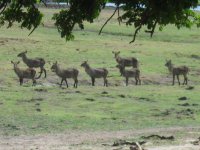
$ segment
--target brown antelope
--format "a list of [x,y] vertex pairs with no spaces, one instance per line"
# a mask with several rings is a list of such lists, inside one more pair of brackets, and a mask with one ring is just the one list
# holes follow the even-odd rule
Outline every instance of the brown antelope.
[[95,82],[95,78],[103,78],[104,80],[104,86],[108,86],[107,76],[108,74],[108,70],[104,68],[91,68],[88,63],[89,62],[85,61],[80,65],[85,68],[85,72],[91,77],[92,82],[92,86],[96,85],[94,84]]
[[133,68],[138,68],[139,67],[139,63],[137,59],[133,57],[123,58],[119,56],[120,52],[121,51],[116,52],[112,51],[113,55],[114,53],[114,58],[115,58],[117,63],[120,64],[125,67],[128,66],[133,66]]
[[65,69],[61,69],[57,62],[57,61],[52,65],[51,70],[54,72],[61,78],[61,82],[60,87],[62,86],[63,81],[65,81],[68,88],[67,78],[73,78],[74,80],[74,88],[77,88],[78,84],[78,77],[79,71],[77,69],[71,68]]
[[134,77],[136,82],[136,85],[139,85],[137,84],[141,85],[140,72],[141,71],[137,68],[133,68],[129,69],[130,70],[125,69],[125,67],[120,64],[119,64],[115,67],[119,68],[119,70],[122,75],[122,76],[126,78],[126,86],[128,86],[128,84],[129,78],[130,78]]
[[179,75],[183,75],[184,76],[184,80],[183,85],[186,84],[187,86],[188,80],[187,75],[189,71],[189,68],[186,66],[173,67],[175,66],[173,65],[171,60],[166,60],[166,62],[165,66],[168,67],[169,72],[172,73],[173,77],[173,81],[172,85],[174,85],[175,80],[175,76],[176,76],[179,84],[180,86]]
[[40,68],[40,75],[35,79],[39,79],[40,78],[42,73],[44,72],[45,76],[46,79],[46,71],[44,67],[45,63],[45,60],[43,58],[39,58],[31,59],[26,56],[27,52],[28,51],[24,51],[24,52],[19,53],[17,56],[22,58],[23,62],[30,68]]
[[36,82],[35,78],[36,72],[33,68],[24,69],[20,69],[18,66],[18,64],[21,62],[17,61],[19,62],[15,62],[11,61],[11,62],[14,66],[14,70],[17,75],[19,78],[20,85],[24,84],[23,83],[23,79],[25,78],[28,79],[32,79],[33,85],[33,87],[36,83]]

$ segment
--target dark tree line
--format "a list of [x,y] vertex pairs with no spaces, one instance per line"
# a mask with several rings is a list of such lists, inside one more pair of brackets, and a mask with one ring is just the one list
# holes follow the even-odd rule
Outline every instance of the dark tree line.
[[[189,28],[196,24],[198,28],[200,24],[200,15],[192,10],[191,8],[195,8],[198,4],[198,0],[62,0],[68,2],[70,7],[65,9],[54,15],[52,19],[55,20],[55,24],[57,28],[60,33],[62,38],[66,38],[66,40],[70,40],[74,38],[73,31],[74,26],[77,25],[82,29],[84,29],[84,21],[89,21],[87,22],[93,23],[94,19],[98,17],[107,2],[113,2],[116,6],[111,16],[105,23],[100,30],[99,34],[102,32],[103,28],[116,13],[118,17],[119,24],[123,23],[129,26],[133,26],[136,28],[133,32],[133,38],[131,42],[135,41],[136,36],[141,28],[146,28],[146,32],[152,36],[157,25],[161,31],[164,26],[170,24],[174,24],[178,29],[182,27]],[[8,28],[12,26],[14,22],[20,23],[21,28],[26,28],[31,30],[31,34],[40,24],[43,16],[36,6],[35,4],[40,3],[46,3],[42,0],[0,0],[0,25],[7,25]],[[120,14],[120,9],[123,10],[123,14]]]

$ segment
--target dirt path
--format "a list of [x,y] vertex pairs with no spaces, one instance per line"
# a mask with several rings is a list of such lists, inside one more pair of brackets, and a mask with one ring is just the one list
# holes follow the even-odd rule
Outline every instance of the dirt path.
[[200,134],[200,128],[188,128],[177,127],[173,128],[166,128],[168,129],[163,128],[149,129],[139,130],[110,132],[106,131],[102,132],[91,132],[69,131],[62,134],[51,134],[32,136],[24,136],[4,137],[0,137],[0,150],[54,150],[81,149],[96,150],[115,149],[119,148],[123,150],[129,149],[129,146],[125,145],[126,146],[112,147],[113,142],[117,139],[132,139],[135,137],[139,137],[143,135],[157,134],[162,135],[172,135],[178,132],[184,132],[187,136],[176,141],[178,144],[173,145],[169,143],[165,144],[165,146],[155,146],[152,143],[145,145],[146,150],[200,150],[200,145],[196,145],[191,144],[191,141],[196,139]]

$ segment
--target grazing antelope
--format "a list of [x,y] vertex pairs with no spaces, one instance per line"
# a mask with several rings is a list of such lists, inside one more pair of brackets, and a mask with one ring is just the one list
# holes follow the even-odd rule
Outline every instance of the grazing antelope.
[[107,76],[108,74],[108,70],[104,68],[91,68],[87,61],[85,61],[81,64],[82,65],[80,66],[85,68],[85,72],[91,77],[92,82],[92,86],[96,85],[94,84],[95,82],[95,78],[103,78],[104,80],[104,86],[108,86]]
[[119,68],[119,70],[123,77],[124,76],[126,79],[126,86],[128,86],[128,82],[129,78],[134,77],[136,82],[136,84],[137,86],[139,81],[139,85],[141,85],[140,74],[140,70],[138,68],[134,68],[128,69],[130,70],[125,69],[125,67],[120,64],[119,64],[115,67]]
[[20,85],[24,84],[23,83],[23,79],[25,78],[30,79],[32,79],[33,85],[32,83],[33,87],[36,83],[35,77],[36,73],[36,71],[32,68],[24,69],[20,69],[18,66],[18,64],[21,62],[17,61],[19,62],[15,62],[11,61],[11,62],[14,66],[14,70],[17,75],[19,78]]
[[61,79],[61,81],[60,88],[62,85],[63,81],[65,81],[67,86],[68,89],[67,77],[68,78],[73,78],[74,80],[74,88],[77,88],[78,84],[78,77],[79,71],[77,69],[71,68],[65,69],[61,69],[57,62],[57,61],[52,65],[51,70],[57,74]]
[[22,58],[23,62],[30,68],[40,68],[40,75],[35,79],[39,79],[40,78],[42,73],[44,72],[45,76],[46,79],[46,71],[44,67],[45,63],[45,60],[43,58],[39,58],[31,59],[26,56],[27,52],[28,51],[24,51],[24,52],[19,53],[17,56]]
[[115,58],[117,63],[120,64],[125,67],[128,66],[133,66],[133,68],[138,68],[139,67],[139,63],[137,59],[133,57],[125,58],[123,58],[119,56],[120,52],[121,51],[116,52],[112,51],[113,55],[114,53],[114,58]]
[[172,85],[174,85],[175,80],[175,76],[176,76],[179,84],[180,86],[179,75],[183,75],[184,76],[184,80],[183,85],[186,84],[187,86],[188,80],[187,75],[189,71],[189,68],[186,66],[173,67],[175,66],[173,65],[171,60],[166,60],[166,62],[165,66],[168,67],[169,72],[172,73],[173,77],[173,81]]

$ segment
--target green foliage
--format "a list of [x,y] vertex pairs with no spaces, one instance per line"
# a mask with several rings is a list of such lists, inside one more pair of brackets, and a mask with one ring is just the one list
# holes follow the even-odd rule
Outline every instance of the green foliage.
[[122,9],[124,13],[122,15],[118,14],[118,18],[119,22],[123,22],[129,26],[133,25],[136,29],[132,42],[134,42],[137,34],[140,29],[144,26],[147,28],[147,32],[153,35],[156,25],[160,25],[160,29],[169,24],[175,24],[178,29],[182,27],[191,28],[192,25],[196,24],[198,25],[200,21],[199,15],[189,8],[193,8],[197,6],[198,2],[197,0],[190,0],[192,1],[185,0],[179,1],[181,0],[153,0],[149,1],[145,0],[138,0],[134,1],[126,0],[113,0],[109,1],[103,0],[69,0],[70,5],[70,9],[64,12],[68,21],[63,24],[59,22],[59,15],[63,15],[63,11],[59,14],[55,14],[54,18],[56,21],[56,25],[62,37],[66,37],[67,40],[71,39],[72,35],[72,30],[75,24],[78,24],[81,29],[85,28],[83,27],[83,21],[87,21],[92,23],[95,18],[99,16],[100,11],[104,8],[106,2],[110,2],[115,3],[117,7],[116,9]]
[[8,23],[7,28],[8,26],[8,28],[12,26],[14,22],[22,23],[21,24],[21,28],[26,28],[30,30],[33,29],[32,31],[40,25],[41,21],[43,16],[35,5],[38,1],[36,0],[22,0],[24,1],[16,0],[11,0],[13,1],[7,0],[3,0],[0,4],[0,10],[2,10],[0,16],[0,25],[4,25],[7,21]]
[[68,2],[70,3],[70,9],[68,10],[63,10],[59,12],[60,13],[54,15],[53,19],[56,20],[55,25],[57,26],[58,30],[61,34],[61,37],[66,37],[66,40],[69,40],[74,38],[73,34],[72,36],[72,31],[76,23],[81,28],[79,29],[84,29],[83,21],[85,21],[85,20],[91,23],[92,23],[95,18],[98,17],[101,9],[100,7],[103,2],[104,4],[104,1],[103,0],[99,1],[95,0],[72,0]]
[[[182,27],[191,28],[192,25],[197,25],[198,28],[200,23],[200,18],[198,14],[194,12],[191,8],[195,8],[198,4],[198,0],[136,0],[132,1],[128,0],[63,0],[64,2],[68,2],[70,7],[65,9],[54,15],[53,20],[55,20],[55,24],[61,34],[61,37],[65,37],[67,41],[75,38],[72,33],[75,25],[79,25],[80,29],[84,29],[84,21],[91,23],[98,17],[102,9],[104,9],[107,2],[111,2],[116,4],[116,9],[114,13],[118,12],[118,19],[119,23],[124,23],[129,26],[133,25],[136,29],[131,42],[134,42],[136,36],[141,28],[144,27],[146,28],[146,32],[151,34],[152,37],[156,26],[160,26],[160,29],[169,24],[174,24],[178,29]],[[20,22],[22,28],[33,29],[37,28],[40,23],[41,23],[42,15],[38,10],[35,5],[37,3],[43,1],[33,0],[0,0],[0,22],[2,26],[8,21],[8,27],[12,26],[14,22]],[[123,14],[119,14],[119,9],[123,9]],[[112,18],[113,14],[112,16],[108,21]],[[60,1],[54,0],[58,2]]]

